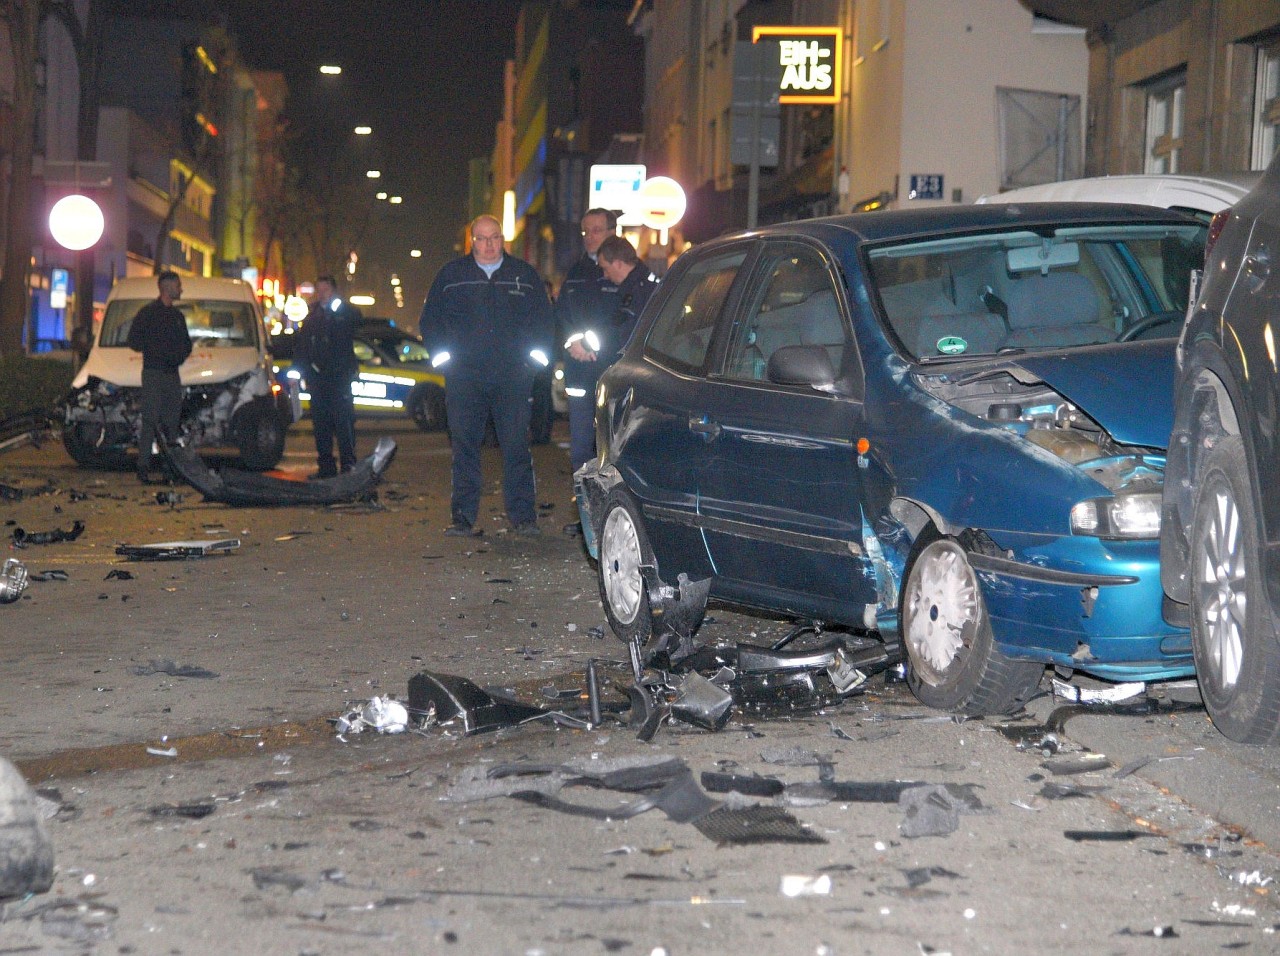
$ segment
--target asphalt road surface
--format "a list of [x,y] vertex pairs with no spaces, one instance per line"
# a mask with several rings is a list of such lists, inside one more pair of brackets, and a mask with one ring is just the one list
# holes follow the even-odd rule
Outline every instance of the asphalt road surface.
[[[1020,718],[957,721],[919,706],[903,686],[873,678],[864,692],[820,713],[770,719],[737,715],[718,733],[667,724],[646,744],[619,720],[591,729],[540,721],[478,736],[439,726],[397,735],[335,735],[332,719],[380,694],[405,699],[408,679],[422,670],[459,675],[553,708],[578,703],[588,659],[626,656],[604,625],[591,564],[561,527],[573,518],[567,455],[558,445],[535,448],[541,538],[505,534],[495,454],[488,453],[482,539],[448,539],[448,441],[409,427],[361,422],[361,450],[386,433],[401,444],[375,507],[239,509],[204,503],[190,488],[163,505],[129,473],[78,471],[55,442],[0,454],[0,483],[26,491],[21,500],[0,500],[5,548],[33,573],[61,571],[0,610],[0,749],[47,798],[58,873],[51,892],[0,906],[0,952],[346,953],[389,942],[400,952],[509,954],[1182,953],[1280,950],[1274,878],[1280,873],[1280,772],[1275,751],[1235,746],[1161,688],[1140,708],[1081,709],[1044,695]],[[781,797],[696,796],[730,809],[763,804],[789,816],[792,842],[727,842],[659,807],[624,818],[645,794],[601,788],[611,770],[651,776],[675,766],[699,783],[706,772],[770,778],[788,786]],[[114,554],[119,543],[238,538],[235,552],[182,562],[130,563]],[[786,625],[713,607],[702,639],[768,642]],[[911,814],[896,802],[854,801],[855,783],[951,784]],[[77,541],[11,549],[12,531],[66,528],[85,522]],[[284,470],[302,474],[313,466],[305,424],[291,438]],[[553,799],[609,811],[612,819],[569,813]],[[616,700],[626,668],[604,667],[607,692]],[[910,838],[922,821],[951,832]],[[521,788],[554,796],[510,797]]]

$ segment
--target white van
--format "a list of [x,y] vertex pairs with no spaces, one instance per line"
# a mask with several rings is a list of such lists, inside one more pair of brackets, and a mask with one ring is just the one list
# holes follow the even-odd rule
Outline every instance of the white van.
[[1096,177],[1042,184],[979,197],[977,204],[1032,202],[1101,202],[1149,205],[1186,212],[1204,219],[1232,206],[1247,193],[1261,178],[1261,171],[1213,176],[1136,174]]
[[[289,402],[273,378],[262,312],[252,286],[238,279],[183,277],[183,298],[175,303],[185,316],[194,351],[179,370],[184,392],[180,432],[189,447],[236,446],[246,469],[263,470],[276,466],[283,454],[286,429],[293,419]],[[136,447],[140,422],[141,354],[127,347],[128,332],[136,313],[159,295],[155,277],[119,279],[108,296],[105,314],[88,358],[74,379],[64,407],[63,441],[68,453],[82,466],[120,465],[128,449]]]

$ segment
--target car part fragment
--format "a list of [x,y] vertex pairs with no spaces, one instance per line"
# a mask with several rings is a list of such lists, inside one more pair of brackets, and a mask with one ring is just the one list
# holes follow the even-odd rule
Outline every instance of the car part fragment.
[[519,724],[527,720],[548,716],[552,712],[493,694],[484,690],[465,678],[452,675],[422,671],[412,676],[408,683],[408,706],[411,713],[425,714],[433,710],[439,724],[446,724],[455,720],[459,721],[466,735],[493,731]]
[[239,539],[224,539],[210,541],[188,540],[135,545],[124,544],[115,548],[115,554],[126,557],[130,560],[156,561],[163,560],[182,560],[194,558],[202,558],[213,554],[228,553],[241,547]]
[[15,527],[12,533],[13,545],[18,548],[24,548],[30,545],[39,545],[74,541],[84,532],[85,524],[78,520],[73,522],[71,528],[65,530],[58,528],[43,532],[29,532],[19,527]]
[[16,602],[28,585],[28,573],[24,565],[15,558],[5,560],[3,567],[0,571],[0,604]]
[[162,448],[169,462],[181,477],[204,496],[205,500],[240,506],[322,505],[356,500],[368,495],[380,480],[396,453],[396,442],[384,436],[378,442],[373,453],[359,462],[353,470],[331,478],[309,481],[297,481],[231,468],[212,471],[194,450],[180,443],[163,443]]

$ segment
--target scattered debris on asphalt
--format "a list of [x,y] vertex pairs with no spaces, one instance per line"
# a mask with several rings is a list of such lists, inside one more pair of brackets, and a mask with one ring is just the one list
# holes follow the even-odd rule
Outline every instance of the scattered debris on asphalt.
[[64,570],[56,569],[51,569],[35,573],[30,575],[30,580],[43,583],[48,582],[65,582],[70,580],[68,572]]
[[190,819],[202,819],[212,814],[215,810],[215,803],[193,803],[191,804],[164,804],[151,807],[148,812],[152,817],[161,818],[167,818],[174,817]]
[[241,543],[238,538],[207,541],[192,540],[152,543],[139,545],[123,544],[115,547],[115,554],[137,561],[183,560],[195,558],[201,558],[220,553],[228,553],[239,548]]
[[85,529],[84,521],[75,520],[69,529],[54,528],[48,531],[36,532],[29,532],[20,527],[15,527],[12,533],[12,542],[14,547],[21,549],[33,545],[40,545],[74,541],[78,539]]
[[23,564],[15,558],[10,558],[5,561],[3,566],[0,570],[0,604],[11,603],[18,600],[28,585],[29,576],[27,570]]
[[154,659],[143,665],[137,665],[129,668],[129,673],[138,676],[148,676],[156,674],[163,674],[169,676],[202,679],[210,679],[219,677],[220,675],[205,668],[194,665],[180,665],[169,659]]
[[1052,682],[1054,696],[1073,703],[1096,704],[1110,704],[1130,700],[1144,693],[1147,686],[1145,682],[1135,682],[1121,683],[1102,689],[1092,689],[1080,687],[1055,677]]
[[410,714],[403,704],[389,697],[376,696],[367,703],[351,710],[335,720],[335,727],[338,735],[360,733],[367,729],[386,734],[396,734],[405,732],[408,728]]
[[118,568],[112,568],[104,578],[104,581],[115,580],[134,580],[135,576],[132,572]]

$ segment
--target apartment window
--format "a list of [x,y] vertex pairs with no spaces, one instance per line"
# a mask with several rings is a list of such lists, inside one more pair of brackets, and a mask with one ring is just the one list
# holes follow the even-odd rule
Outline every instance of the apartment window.
[[1144,172],[1151,174],[1168,174],[1179,172],[1179,155],[1182,147],[1185,104],[1185,74],[1181,72],[1175,76],[1151,85],[1147,89],[1145,152]]
[[1277,134],[1280,129],[1280,41],[1258,48],[1253,121],[1253,144],[1251,168],[1257,170],[1265,169],[1274,155],[1279,144]]

